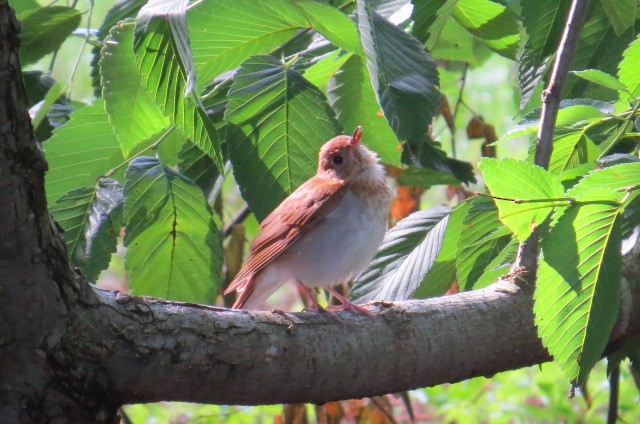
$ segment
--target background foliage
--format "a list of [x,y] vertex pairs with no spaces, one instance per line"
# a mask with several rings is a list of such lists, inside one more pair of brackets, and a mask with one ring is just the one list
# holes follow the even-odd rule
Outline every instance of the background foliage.
[[[244,239],[254,236],[259,221],[315,171],[318,148],[329,138],[363,124],[365,143],[379,154],[397,191],[390,217],[394,223],[371,266],[358,279],[350,294],[356,301],[422,298],[486,286],[510,271],[519,243],[539,227],[542,251],[534,309],[540,337],[558,364],[452,385],[418,391],[412,395],[414,409],[432,418],[472,423],[476,418],[586,421],[603,415],[606,398],[602,365],[588,381],[589,373],[601,356],[618,311],[621,251],[636,241],[640,223],[638,139],[640,130],[640,41],[637,36],[638,2],[625,0],[591,1],[559,112],[549,171],[533,165],[534,138],[539,122],[540,94],[546,83],[571,1],[413,0],[345,0],[327,1],[177,0],[61,1],[11,0],[22,23],[21,57],[33,124],[50,166],[45,185],[51,212],[64,230],[70,259],[89,279],[107,287],[173,299],[205,303],[228,302],[218,295],[242,262]],[[162,421],[181,414],[205,422],[225,417],[229,422],[262,420],[280,412],[280,408],[157,407],[130,406],[127,411],[138,423],[154,415]],[[630,357],[631,367],[622,366],[620,387],[630,387],[639,376],[637,344],[631,343],[609,358],[609,371]],[[619,411],[626,422],[636,421],[637,391],[620,390]],[[401,402],[389,397],[382,403],[372,401],[360,411],[405,413]],[[569,382],[584,389],[583,400],[565,400]],[[228,226],[247,204],[252,213],[241,226]],[[486,191],[495,198],[473,196],[471,190]],[[280,295],[281,305],[293,302],[292,296]]]

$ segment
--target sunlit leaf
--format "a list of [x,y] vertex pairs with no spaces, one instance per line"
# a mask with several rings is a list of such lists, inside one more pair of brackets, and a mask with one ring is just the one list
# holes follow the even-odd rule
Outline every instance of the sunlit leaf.
[[213,303],[221,283],[222,249],[219,233],[214,223],[212,213],[201,190],[193,182],[160,163],[156,158],[141,156],[131,162],[126,174],[125,193],[126,197],[124,213],[126,224],[125,244],[128,248],[125,258],[125,266],[131,275],[130,286],[134,294],[149,295],[177,300],[206,303]]
[[408,299],[419,286],[431,268],[440,250],[444,236],[450,209],[445,207],[436,207],[414,213],[400,221],[386,233],[378,252],[367,269],[357,278],[356,282],[349,295],[359,303],[380,300],[394,301]]
[[[545,220],[564,193],[563,186],[555,176],[538,166],[510,158],[502,159],[483,158],[479,165],[482,172],[485,183],[493,196],[512,199],[517,201],[494,199],[501,221],[511,229],[521,242],[526,240],[534,229],[538,227]],[[534,200],[528,203],[524,200]]]
[[620,246],[620,229],[617,219],[621,209],[617,203],[623,195],[607,189],[594,189],[579,196],[579,202],[566,208],[554,222],[550,232],[541,241],[543,258],[539,266],[534,301],[535,321],[544,344],[571,380],[583,383],[592,367],[601,357],[618,314],[621,269]]
[[129,156],[136,145],[165,130],[170,124],[169,119],[164,116],[148,95],[146,89],[142,84],[138,71],[133,50],[133,30],[136,23],[128,22],[114,26],[104,41],[104,46],[101,53],[100,70],[103,96],[105,100],[105,106],[125,156]]
[[21,30],[20,59],[22,66],[32,63],[57,49],[78,26],[82,16],[79,10],[70,7],[60,6],[49,6],[35,9],[28,9],[24,11],[17,16],[21,23]]
[[104,103],[103,99],[96,99],[93,104],[80,109],[73,113],[69,122],[54,131],[53,136],[43,144],[46,159],[49,165],[49,170],[46,175],[45,182],[48,203],[52,204],[62,195],[76,188],[95,185],[98,177],[106,173],[124,161],[119,144],[104,108]]
[[231,135],[228,147],[236,180],[240,186],[240,192],[260,221],[267,216],[283,199],[314,174],[317,167],[317,156],[320,148],[326,141],[339,134],[342,130],[324,96],[317,88],[308,82],[297,72],[273,57],[267,56],[257,56],[246,61],[234,77],[233,84],[230,90],[226,119],[241,128]]

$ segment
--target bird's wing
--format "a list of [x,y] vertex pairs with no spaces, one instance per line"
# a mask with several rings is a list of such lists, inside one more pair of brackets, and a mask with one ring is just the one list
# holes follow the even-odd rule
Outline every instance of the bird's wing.
[[315,176],[301,186],[281,203],[273,212],[265,218],[261,224],[261,230],[251,244],[249,257],[245,264],[224,292],[228,294],[238,290],[244,290],[246,285],[255,280],[250,278],[279,256],[297,240],[324,219],[335,208],[346,192],[344,182],[336,179],[328,179]]

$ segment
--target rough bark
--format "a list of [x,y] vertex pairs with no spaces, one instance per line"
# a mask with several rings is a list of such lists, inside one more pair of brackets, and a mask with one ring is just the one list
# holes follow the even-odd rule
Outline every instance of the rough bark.
[[[124,403],[176,400],[236,404],[314,402],[374,395],[449,382],[514,369],[550,360],[535,334],[529,286],[518,287],[508,279],[483,290],[424,301],[376,304],[371,317],[341,313],[333,316],[308,313],[249,312],[133,297],[97,290],[80,280],[68,263],[61,238],[47,212],[43,186],[45,163],[31,130],[18,58],[17,24],[4,0],[0,0],[0,297],[0,416],[3,422],[114,422],[117,407]],[[627,337],[640,333],[640,249],[636,248],[626,259],[620,320],[612,334],[611,350]]]

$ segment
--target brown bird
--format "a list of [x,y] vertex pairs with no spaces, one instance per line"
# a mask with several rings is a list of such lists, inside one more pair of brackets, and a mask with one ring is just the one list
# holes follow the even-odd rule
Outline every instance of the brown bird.
[[322,309],[315,301],[311,287],[323,287],[336,297],[343,305],[333,309],[355,309],[366,313],[366,309],[353,304],[333,289],[330,285],[350,282],[369,264],[384,236],[391,199],[391,192],[385,181],[385,172],[376,154],[360,143],[362,128],[358,127],[352,136],[340,135],[326,142],[320,150],[317,173],[283,201],[272,213],[263,220],[260,231],[251,244],[249,258],[224,293],[241,292],[232,308],[257,308],[282,285],[290,281],[298,283],[311,294],[310,298],[318,309]]

